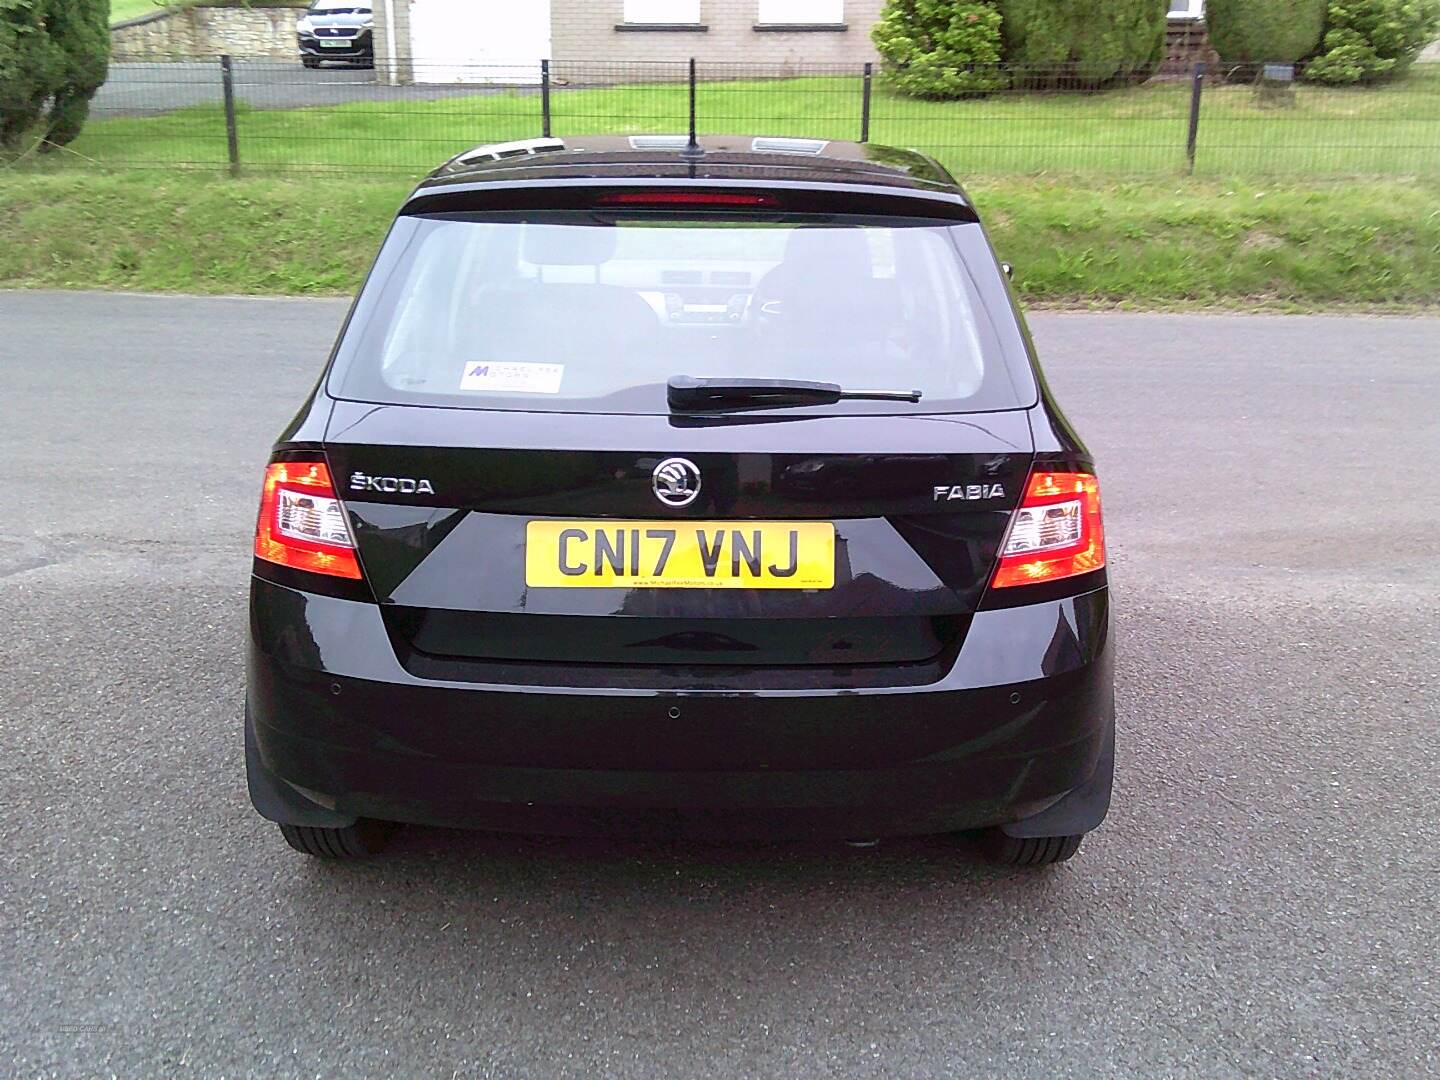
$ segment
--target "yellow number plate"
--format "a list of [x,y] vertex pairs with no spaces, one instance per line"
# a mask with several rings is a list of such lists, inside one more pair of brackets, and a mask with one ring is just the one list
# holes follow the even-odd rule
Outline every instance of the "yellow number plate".
[[834,583],[834,526],[827,522],[763,522],[565,521],[529,521],[526,536],[526,584],[531,587],[568,587],[800,589],[830,589]]

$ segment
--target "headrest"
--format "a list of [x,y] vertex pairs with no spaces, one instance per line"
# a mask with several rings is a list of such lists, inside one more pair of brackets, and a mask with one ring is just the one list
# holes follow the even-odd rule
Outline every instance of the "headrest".
[[523,228],[521,257],[527,262],[540,265],[575,265],[598,266],[613,257],[619,242],[618,229],[612,226],[568,225],[547,223],[543,224],[530,223]]

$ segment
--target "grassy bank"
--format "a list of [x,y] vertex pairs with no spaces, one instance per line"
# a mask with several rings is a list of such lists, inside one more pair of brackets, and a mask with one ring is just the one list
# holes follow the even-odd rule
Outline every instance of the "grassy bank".
[[[990,173],[1096,172],[1110,175],[1179,174],[1184,166],[1191,88],[1182,81],[1164,81],[1098,94],[1008,92],[964,101],[922,101],[876,92],[870,134],[875,143],[919,148],[931,152],[960,176]],[[1196,172],[1207,176],[1432,175],[1440,171],[1440,64],[1424,64],[1403,80],[1375,87],[1341,88],[1301,85],[1287,108],[1265,107],[1251,86],[1211,84],[1205,88],[1197,141]],[[320,78],[296,65],[264,68],[262,82],[240,81],[237,129],[240,157],[247,168],[263,171],[325,166],[416,174],[477,143],[536,137],[540,131],[540,96],[533,91],[476,93],[468,89],[431,100],[398,97],[404,89],[386,90],[379,100],[290,109],[264,108],[274,83],[309,86]],[[859,133],[860,90],[858,77],[703,82],[696,111],[703,131],[796,134],[829,139],[854,139]],[[111,165],[223,165],[229,160],[217,73],[211,103],[151,115],[108,118],[99,111],[67,153],[73,158]],[[555,134],[684,131],[688,109],[685,85],[670,83],[598,88],[557,87],[551,97]],[[167,108],[167,72],[161,64],[129,89],[125,109]]]
[[[1429,307],[1440,304],[1440,182],[1405,180],[1271,185],[1203,180],[1112,184],[1004,178],[972,182],[971,193],[989,221],[997,249],[1017,267],[1016,284],[1033,303],[1148,307],[1255,306],[1284,309]],[[226,179],[208,175],[150,173],[106,174],[67,171],[0,173],[0,286],[102,288],[209,293],[319,295],[351,292],[356,286],[408,184],[398,181]]]
[[111,0],[110,15],[110,22],[115,23],[138,17],[159,10],[162,5],[158,4],[153,0]]
[[[166,9],[201,6],[228,6],[227,0],[111,0],[110,21],[111,25]],[[305,0],[248,0],[248,7],[305,7]]]

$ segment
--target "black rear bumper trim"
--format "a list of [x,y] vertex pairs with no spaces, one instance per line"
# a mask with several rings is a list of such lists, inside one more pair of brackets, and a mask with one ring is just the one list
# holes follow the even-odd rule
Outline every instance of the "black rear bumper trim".
[[1006,835],[1017,838],[1051,837],[1081,835],[1098,827],[1107,816],[1112,796],[1115,749],[1115,726],[1112,720],[1093,774],[1088,781],[1071,791],[1054,804],[1039,814],[999,826]]

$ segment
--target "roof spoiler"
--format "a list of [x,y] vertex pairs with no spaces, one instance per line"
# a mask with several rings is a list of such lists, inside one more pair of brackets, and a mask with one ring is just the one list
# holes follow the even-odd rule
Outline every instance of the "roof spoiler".
[[532,211],[597,211],[614,213],[619,194],[728,192],[770,196],[765,213],[817,215],[838,214],[926,218],[962,222],[977,222],[977,215],[960,192],[849,183],[821,183],[767,179],[759,181],[716,177],[698,181],[682,175],[672,176],[599,178],[592,176],[518,180],[469,180],[459,175],[424,184],[413,192],[400,212],[406,215],[478,212]]

